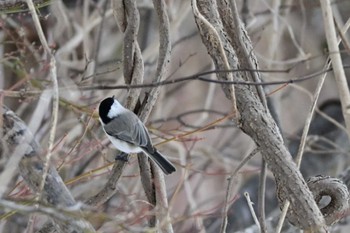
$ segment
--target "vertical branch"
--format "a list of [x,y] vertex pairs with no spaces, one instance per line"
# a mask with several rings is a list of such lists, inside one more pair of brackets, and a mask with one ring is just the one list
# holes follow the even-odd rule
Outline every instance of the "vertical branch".
[[[166,6],[163,0],[154,0],[153,3],[158,17],[159,23],[159,39],[160,43],[159,48],[159,52],[157,68],[155,76],[153,80],[154,82],[158,82],[163,80],[166,78],[168,67],[170,63],[171,51],[170,32],[170,28],[168,16],[166,10]],[[158,215],[158,219],[162,222],[161,227],[162,231],[171,233],[173,230],[171,223],[169,220],[168,204],[166,192],[166,187],[163,174],[161,170],[151,161],[151,165],[153,172],[155,185],[156,187],[155,192],[156,198],[156,202],[159,209]],[[160,91],[160,87],[154,87],[150,92],[145,98],[144,103],[143,110],[140,115],[140,119],[145,122],[148,118],[150,113],[153,108],[158,97]],[[148,164],[148,158],[139,156],[138,159],[140,164]]]
[[[166,6],[163,0],[159,1],[153,1],[154,6],[158,16],[159,24],[159,33],[160,37],[159,38],[160,42],[159,49],[159,54],[157,68],[155,76],[153,79],[153,82],[159,82],[165,79],[170,62],[171,48],[169,27],[169,21],[168,16],[166,12],[165,6]],[[140,118],[144,121],[149,118],[150,111],[153,107],[159,95],[160,87],[154,87],[150,92],[145,101],[144,112],[140,113]]]
[[[139,46],[137,42],[137,35],[139,23],[139,13],[136,5],[136,1],[113,1],[113,8],[119,28],[125,33],[124,44],[124,77],[126,83],[135,84],[139,84],[143,82],[143,63]],[[148,200],[153,206],[157,204],[160,209],[159,219],[164,219],[162,226],[163,232],[173,232],[167,211],[168,205],[166,197],[166,192],[164,178],[158,167],[153,164],[151,169],[148,158],[142,154],[138,156],[140,168],[141,181],[145,191]],[[158,65],[155,80],[153,81],[158,82],[165,78],[168,65],[170,61],[170,51],[171,53],[169,30],[169,21],[166,12],[164,1],[155,1],[155,7],[159,16],[160,34],[161,35]],[[100,205],[109,199],[116,191],[116,185],[120,177],[125,166],[125,161],[117,161],[114,165],[108,181],[102,190],[96,195],[88,200],[86,204],[93,205]],[[144,122],[146,122],[154,105],[159,93],[160,87],[156,87],[151,90],[149,95],[146,96],[143,107],[139,113],[140,119]],[[125,106],[130,109],[134,108],[138,100],[140,89],[130,89]],[[157,219],[153,218],[150,221],[150,226],[154,227]],[[154,174],[154,181],[152,176]]]
[[[127,26],[119,29],[125,29],[124,34],[123,55],[124,75],[125,83],[130,84],[142,84],[143,80],[144,67],[140,48],[137,40],[140,18],[136,3],[136,1],[126,1],[122,6],[125,8],[117,8],[118,12],[124,12],[121,14],[127,17],[119,18],[127,21],[117,24],[119,25]],[[125,106],[130,109],[134,109],[138,100],[141,90],[139,89],[130,89],[127,98]]]
[[[260,72],[253,72],[252,70],[258,70],[258,64],[257,59],[253,51],[253,47],[247,32],[239,17],[238,10],[235,1],[232,1],[232,7],[233,11],[231,13],[231,8],[230,4],[228,0],[218,0],[218,9],[221,19],[223,23],[223,26],[231,40],[232,47],[236,51],[239,62],[240,68],[251,70],[249,74],[251,79],[255,82],[261,82]],[[257,85],[256,87],[258,95],[265,108],[267,108],[266,98],[264,91],[263,86]]]
[[[222,23],[220,22],[218,13],[216,9],[210,12],[205,9],[201,6],[197,6],[197,0],[192,0],[191,3],[197,26],[200,32],[207,40],[203,40],[203,43],[207,45],[208,50],[210,49],[209,53],[212,57],[214,53],[218,55],[213,60],[217,68],[220,67],[219,69],[230,69],[230,62],[233,66],[232,69],[238,68],[238,62],[234,52],[233,53],[225,53],[227,36],[223,29]],[[233,111],[235,120],[238,121],[239,119],[239,113],[237,107],[234,85],[223,85],[222,87],[226,97],[232,101],[232,111]],[[224,80],[233,81],[233,77],[232,73],[227,73],[225,74],[218,74],[218,79]],[[217,8],[216,2],[214,0],[211,4]],[[238,72],[237,75],[241,75]],[[212,26],[215,25],[216,27]]]
[[49,138],[48,145],[48,149],[46,157],[42,182],[40,186],[39,193],[43,189],[48,172],[50,160],[51,160],[55,137],[58,118],[59,102],[59,95],[57,77],[56,65],[56,61],[53,55],[52,55],[44,34],[37,14],[32,0],[27,0],[28,7],[31,13],[35,27],[42,45],[46,54],[50,59],[50,74],[53,86],[53,93],[52,97],[53,99],[52,116],[52,120],[50,128]]
[[[121,31],[125,32],[124,45],[124,77],[126,83],[137,84],[142,83],[143,77],[143,63],[141,55],[141,52],[137,43],[137,34],[139,22],[139,16],[135,1],[113,1],[112,6],[117,23]],[[94,196],[93,196],[86,201],[87,204],[93,206],[98,206],[104,203],[112,197],[116,192],[116,186],[121,176],[126,165],[126,161],[118,160],[114,164],[108,180],[104,187]],[[130,109],[133,109],[136,105],[139,96],[140,90],[135,89],[131,89],[128,94],[127,100],[125,106]]]
[[341,58],[337,41],[336,32],[334,23],[332,10],[330,0],[320,0],[323,18],[324,20],[324,28],[331,59],[334,73],[334,75],[339,93],[340,98],[344,117],[348,135],[350,138],[350,97],[349,88],[343,67],[342,60]]
[[[124,56],[124,78],[126,83],[139,84],[143,82],[144,67],[140,48],[137,39],[140,21],[139,12],[137,8],[136,1],[127,1],[122,5],[120,5],[119,11],[126,12],[119,19],[123,20],[127,19],[127,22],[118,23],[124,27],[125,25],[124,50],[123,48]],[[141,182],[148,200],[154,207],[156,204],[156,197],[154,183],[151,172],[150,164],[147,156],[141,153],[137,157],[139,162]],[[130,109],[134,109],[139,98],[141,89],[130,89],[126,101],[126,107]],[[149,221],[149,227],[156,227],[156,217],[152,216]],[[139,109],[139,115],[148,111],[145,109]],[[147,119],[140,119],[145,123]]]
[[267,169],[267,165],[263,158],[261,164],[261,169],[259,181],[259,187],[258,206],[258,217],[260,224],[260,229],[262,233],[267,233],[266,219],[265,214],[265,199],[266,183]]

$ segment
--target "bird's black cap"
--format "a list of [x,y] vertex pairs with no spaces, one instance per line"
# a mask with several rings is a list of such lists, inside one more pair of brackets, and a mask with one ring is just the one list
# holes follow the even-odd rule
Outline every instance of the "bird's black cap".
[[109,123],[112,119],[111,119],[107,116],[114,102],[114,95],[113,97],[109,97],[105,99],[100,103],[99,108],[99,115],[103,123],[105,124]]

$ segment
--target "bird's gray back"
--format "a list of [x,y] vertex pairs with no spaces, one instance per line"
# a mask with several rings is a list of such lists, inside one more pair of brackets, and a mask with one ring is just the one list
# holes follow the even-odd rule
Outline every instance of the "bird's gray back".
[[121,140],[128,142],[137,146],[148,148],[153,148],[147,129],[145,127],[135,114],[127,112],[124,114],[120,114],[116,117],[104,127],[105,131],[110,135],[115,137]]

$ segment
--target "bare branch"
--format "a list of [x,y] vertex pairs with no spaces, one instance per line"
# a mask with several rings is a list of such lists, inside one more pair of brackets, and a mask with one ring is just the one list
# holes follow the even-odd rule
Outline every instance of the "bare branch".
[[[21,156],[23,156],[19,163],[19,170],[21,175],[25,181],[34,192],[39,192],[41,183],[45,184],[42,190],[41,196],[44,202],[54,206],[70,207],[77,204],[54,167],[49,166],[45,182],[42,182],[45,163],[39,157],[44,154],[38,143],[35,141],[33,136],[21,119],[19,118],[10,110],[4,106],[2,108],[3,126],[4,138],[9,145],[9,153],[16,150],[18,146],[26,146],[25,153]],[[63,232],[83,232],[87,230],[90,232],[96,232],[91,225],[80,217],[79,221],[71,219],[71,223],[67,218],[66,221],[61,223],[59,219],[55,219]]]
[[[306,184],[299,171],[293,162],[290,154],[284,144],[283,139],[275,122],[265,107],[256,95],[253,89],[248,86],[244,86],[240,85],[235,87],[235,92],[237,100],[237,107],[241,117],[239,123],[241,130],[252,137],[259,148],[270,169],[274,174],[281,204],[288,200],[291,202],[292,211],[295,212],[302,222],[299,228],[316,230],[320,232],[324,232],[325,223],[323,217],[314,200],[312,194]],[[213,38],[200,31],[203,42],[207,47],[208,52],[212,55],[212,58],[218,69],[223,69],[219,62],[221,54],[216,51],[214,46],[210,42]],[[217,10],[215,1],[200,1],[201,11],[206,13],[207,18],[211,18],[215,15]],[[225,49],[227,53],[233,55],[237,54],[232,46],[230,41],[224,40]],[[235,68],[242,58],[238,57],[230,60],[230,67]],[[246,75],[235,76],[237,81],[249,80]],[[217,30],[223,30],[220,23],[213,22],[212,26],[218,28]],[[200,27],[199,22],[196,23]]]
[[[270,73],[285,73],[289,70],[258,70],[242,69],[238,69],[220,70],[220,69],[203,72],[181,78],[150,83],[129,85],[115,85],[117,86],[110,85],[81,86],[80,89],[85,90],[90,90],[94,89],[101,90],[126,89],[138,89],[168,85],[191,81],[199,81],[227,85],[235,84],[236,85],[259,86],[279,85],[297,83],[316,78],[321,75],[328,72],[332,71],[333,69],[331,66],[330,68],[312,73],[298,78],[293,78],[288,80],[274,81],[267,81],[261,82],[238,80],[231,81],[227,80],[216,80],[208,78],[202,77],[204,76],[215,73],[219,74],[222,73],[238,72],[247,71],[259,72]],[[343,69],[350,69],[350,66],[344,65]],[[4,91],[6,93],[12,93]],[[34,95],[36,92],[33,92]],[[31,92],[28,93],[31,94]]]
[[329,49],[332,53],[331,52],[330,56],[334,70],[334,75],[339,93],[340,99],[341,99],[342,109],[349,137],[350,137],[350,108],[349,110],[350,102],[350,95],[349,88],[343,67],[342,66],[342,60],[339,51],[336,34],[331,4],[329,0],[320,0],[321,6],[324,22],[324,26],[327,42]]
[[[52,118],[52,123],[51,123],[47,154],[45,157],[46,159],[44,169],[42,182],[40,186],[39,193],[44,187],[44,182],[48,173],[50,161],[51,160],[55,137],[58,118],[59,102],[59,96],[57,76],[56,65],[56,61],[53,55],[52,55],[44,34],[36,11],[32,0],[27,0],[28,7],[31,13],[36,30],[42,44],[44,48],[46,54],[49,58],[50,62],[50,74],[53,85],[53,92],[52,99],[53,97]],[[40,198],[41,194],[40,192],[38,197]]]

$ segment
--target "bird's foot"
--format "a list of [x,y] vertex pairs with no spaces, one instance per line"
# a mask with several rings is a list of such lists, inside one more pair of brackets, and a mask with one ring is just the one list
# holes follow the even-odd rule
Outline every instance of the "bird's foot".
[[115,158],[115,160],[123,161],[124,162],[128,162],[129,158],[128,159],[128,154],[127,154],[123,152],[122,152],[118,154],[117,154]]

